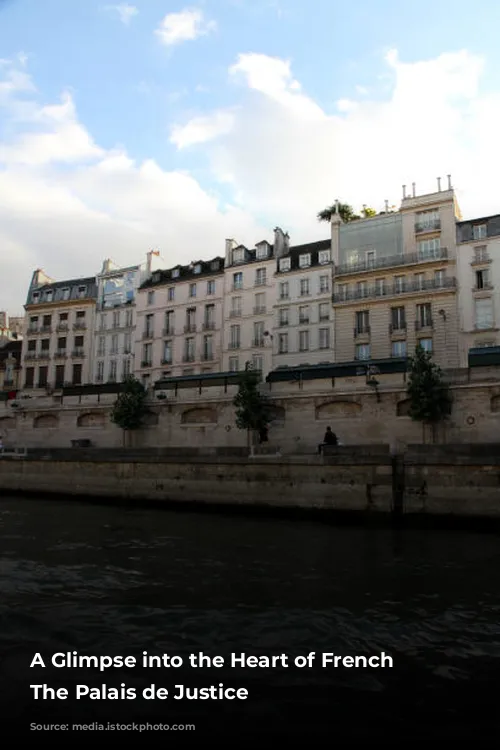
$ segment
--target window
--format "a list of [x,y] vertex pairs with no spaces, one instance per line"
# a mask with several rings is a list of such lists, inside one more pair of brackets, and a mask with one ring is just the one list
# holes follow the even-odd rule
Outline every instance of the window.
[[164,342],[164,346],[163,353],[162,364],[171,364],[172,362],[172,341],[168,340]]
[[330,348],[330,328],[319,328],[319,349],[326,349]]
[[476,329],[488,329],[494,327],[493,320],[493,303],[491,298],[475,299],[475,325]]
[[41,388],[46,388],[48,383],[48,367],[46,366],[40,366],[38,372],[38,387]]
[[100,322],[99,326],[100,330],[105,330],[107,325],[107,317],[105,313],[104,313],[100,315]]
[[268,246],[264,244],[263,245],[259,245],[256,249],[256,259],[264,259],[268,257]]
[[290,271],[291,265],[291,260],[288,256],[287,258],[281,258],[279,261],[279,271],[281,272],[285,272]]
[[321,265],[329,263],[331,259],[331,251],[329,250],[322,250],[324,251],[319,251],[318,256],[318,261]]
[[255,296],[254,315],[260,315],[266,313],[266,297],[265,293],[257,293]]
[[167,297],[168,301],[174,301],[175,299],[175,287],[169,287],[167,291]]
[[205,330],[211,330],[215,328],[215,305],[210,304],[205,306],[204,315],[204,326]]
[[28,330],[28,332],[37,332],[38,330],[38,316],[32,316],[29,321]]
[[120,327],[120,311],[114,311],[113,314],[113,327],[116,328]]
[[330,307],[329,303],[320,303],[318,307],[318,317],[320,322],[322,321],[326,321],[330,319]]
[[176,268],[172,270],[172,278],[179,278],[180,274],[180,269],[178,268]]
[[27,367],[25,370],[25,388],[32,388],[34,385],[34,380],[35,368],[33,367]]
[[184,362],[194,362],[195,358],[195,341],[194,337],[190,337],[185,339],[184,348]]
[[240,317],[242,314],[242,297],[232,297],[231,302],[230,317]]
[[239,361],[237,357],[230,357],[229,360],[229,371],[232,372],[237,372],[239,369]]
[[79,286],[78,289],[78,298],[84,298],[86,294],[86,286]]
[[240,348],[241,339],[240,338],[240,325],[231,325],[230,328],[230,334],[229,349],[235,349]]
[[62,353],[66,350],[67,342],[67,341],[66,337],[59,337],[57,340],[57,352]]
[[337,291],[338,299],[341,301],[346,301],[348,298],[348,284],[341,284],[337,285]]
[[443,269],[439,269],[434,272],[434,285],[436,288],[440,288],[444,286],[445,274],[444,270]]
[[48,302],[48,303],[53,301],[53,290],[47,290],[45,296],[45,301]]
[[361,282],[356,283],[357,298],[363,298],[367,296],[368,294],[368,288],[366,280]]
[[173,335],[175,327],[174,310],[169,310],[171,311],[166,311],[165,316],[165,327],[163,331],[164,335]]
[[433,347],[433,342],[431,338],[423,338],[418,341],[419,346],[425,351],[431,353],[432,353]]
[[33,292],[32,299],[33,297],[33,303],[38,303],[40,299],[40,293],[38,292]]
[[310,293],[310,283],[308,278],[304,279],[300,279],[300,296],[308,296]]
[[485,269],[481,270],[477,270],[475,273],[475,287],[477,290],[490,288],[490,284],[489,269]]
[[303,254],[299,256],[299,267],[302,268],[309,267],[311,264],[311,255],[309,254]]
[[126,310],[125,315],[125,327],[132,327],[133,323],[133,315],[132,310]]
[[84,336],[74,336],[74,344],[75,350],[79,351],[83,351],[84,341]]
[[119,335],[115,334],[111,336],[111,344],[110,355],[114,355],[118,354],[118,336]]
[[375,292],[377,296],[384,296],[386,292],[385,282],[385,278],[379,278],[375,280]]
[[36,344],[37,344],[36,340],[29,340],[28,343],[28,352],[35,352],[36,350]]
[[153,332],[154,316],[153,314],[149,314],[145,316],[145,324],[144,337],[151,338],[153,337]]
[[98,349],[97,354],[100,358],[101,357],[105,356],[105,346],[106,338],[103,336],[99,336],[98,341]]
[[303,352],[309,350],[309,331],[300,331],[299,334],[299,351]]
[[319,293],[328,293],[330,289],[330,279],[328,275],[321,275],[319,278]]
[[473,238],[474,240],[483,239],[487,237],[487,226],[488,225],[484,224],[473,225]]
[[279,287],[279,297],[281,300],[288,299],[289,297],[289,282],[280,282]]
[[309,323],[309,306],[300,306],[299,309],[299,324],[305,324]]
[[62,298],[64,301],[69,300],[70,296],[70,289],[68,288],[63,288],[62,291]]
[[42,331],[44,331],[49,332],[51,328],[51,322],[52,320],[51,315],[45,315],[43,316],[42,327]]
[[196,264],[194,267],[194,273],[196,274],[200,274],[202,269],[201,264]]
[[419,290],[423,290],[425,287],[425,274],[423,273],[418,273],[414,274],[414,289]]
[[60,313],[59,316],[59,322],[62,323],[67,323],[68,319],[68,313]]
[[97,362],[96,381],[98,382],[102,382],[104,378],[104,363],[103,361],[99,361]]
[[207,283],[207,296],[210,296],[215,295],[216,289],[216,284],[215,280],[208,280]]
[[72,384],[75,385],[81,385],[82,383],[82,365],[80,364],[74,364],[72,368]]
[[210,268],[212,271],[219,270],[220,266],[219,260],[215,259],[217,260],[213,260],[210,264]]
[[196,285],[197,284],[193,283],[189,285],[189,297],[192,298],[196,297]]
[[125,333],[124,336],[124,354],[128,354],[131,353],[131,333]]
[[405,307],[393,307],[391,310],[391,326],[392,330],[405,330],[406,328]]
[[403,274],[394,278],[394,282],[395,292],[397,293],[401,293],[405,291],[406,285],[406,278]]
[[244,248],[239,248],[232,251],[232,260],[233,264],[238,263],[244,262],[245,258],[245,253]]
[[407,345],[405,340],[400,341],[393,341],[391,347],[391,357],[405,357],[407,352]]
[[65,378],[65,365],[56,365],[55,372],[55,388],[59,388],[63,387]]
[[278,339],[278,352],[279,354],[283,354],[288,353],[288,335],[289,334],[285,333],[283,334],[279,334]]
[[478,263],[479,262],[487,262],[489,259],[488,255],[487,246],[479,246],[474,248],[474,262]]
[[284,326],[288,326],[289,322],[289,309],[287,308],[280,308],[278,314],[278,323],[280,327]]
[[436,258],[440,258],[440,238],[435,238],[431,239],[418,242],[418,255],[421,260]]
[[233,290],[238,290],[243,288],[243,275],[242,271],[237,273],[233,274]]
[[428,211],[417,212],[416,216],[416,220],[415,227],[417,231],[435,230],[440,228],[439,210],[430,210]]
[[355,333],[357,334],[370,333],[369,316],[369,311],[359,311],[355,313]]
[[154,290],[150,290],[147,294],[147,305],[151,305],[154,304],[154,299],[155,295]]
[[188,308],[186,312],[186,319],[185,332],[187,333],[196,332],[196,308]]
[[262,371],[263,367],[263,360],[262,356],[258,355],[252,355],[252,369],[255,371]]
[[358,344],[355,348],[355,360],[366,360],[370,359],[370,344]]
[[125,359],[124,361],[123,359],[122,372],[122,380],[124,380],[131,375],[131,360],[129,359]]
[[150,367],[152,364],[152,344],[148,343],[143,345],[143,349],[142,364],[143,367]]
[[259,322],[253,323],[253,346],[264,346],[264,322]]
[[424,303],[416,306],[416,329],[432,326],[432,309],[430,303]]
[[266,268],[256,269],[255,280],[255,284],[256,286],[265,285],[266,283]]
[[41,341],[41,352],[43,352],[48,353],[50,349],[50,339],[44,339],[42,340]]
[[117,376],[117,364],[116,360],[111,360],[110,363],[109,376],[108,380],[111,382],[116,382]]
[[141,377],[142,384],[145,389],[148,390],[150,383],[150,375],[148,374],[143,374]]
[[212,361],[214,354],[213,341],[213,337],[209,335],[203,337],[203,359],[206,361]]
[[366,251],[365,257],[366,265],[367,268],[373,268],[375,265],[376,254],[374,250],[369,250],[371,251]]

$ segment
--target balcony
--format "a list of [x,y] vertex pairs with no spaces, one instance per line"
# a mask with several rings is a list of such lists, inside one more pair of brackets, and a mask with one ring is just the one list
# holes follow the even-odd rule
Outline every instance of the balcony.
[[262,278],[264,279],[256,279],[254,283],[254,287],[260,287],[265,286],[267,285],[267,281],[266,278]]
[[84,349],[82,348],[75,348],[72,352],[72,357],[75,358],[82,358],[85,356]]
[[195,354],[193,353],[185,353],[183,356],[183,362],[186,363],[191,363],[195,362]]
[[264,306],[255,306],[253,309],[253,314],[256,315],[262,315],[266,313],[266,307]]
[[152,329],[148,329],[144,331],[143,330],[142,337],[143,340],[152,339],[154,338],[154,332]]
[[492,321],[481,321],[475,323],[474,328],[477,331],[490,330],[495,328],[495,323]]
[[85,330],[87,329],[87,325],[85,321],[78,321],[74,323],[73,328],[74,331],[79,330]]
[[196,324],[194,323],[187,323],[184,327],[184,333],[186,334],[195,333],[196,331]]
[[256,347],[257,348],[266,346],[265,345],[265,339],[260,337],[252,339],[252,347]]
[[231,309],[229,313],[229,317],[232,318],[237,317],[241,317],[242,313],[241,309]]
[[409,282],[404,285],[388,285],[382,290],[377,287],[367,287],[363,290],[347,291],[343,293],[333,293],[332,300],[334,304],[345,303],[360,300],[404,295],[419,292],[427,292],[452,290],[456,288],[456,277],[446,277],[438,281],[431,279],[420,282]]
[[310,320],[309,316],[299,316],[299,325],[302,325],[309,324]]
[[214,360],[214,356],[213,352],[204,352],[202,355],[202,361],[209,362]]
[[215,328],[215,322],[213,321],[207,320],[203,322],[203,330],[206,331],[214,330]]
[[478,286],[478,285],[474,286],[472,290],[474,292],[478,292],[491,291],[493,288],[493,284],[489,282],[483,282],[482,285]]
[[407,328],[406,327],[406,323],[400,323],[396,324],[389,324],[389,334],[392,335],[406,335]]
[[25,361],[32,361],[37,359],[37,353],[34,351],[28,351],[24,356]]
[[242,290],[243,288],[243,284],[241,283],[237,283],[239,284],[233,284],[232,288],[231,286],[231,291],[233,292],[237,292]]
[[42,361],[46,361],[50,360],[50,354],[48,350],[44,351],[38,352],[37,359]]
[[57,359],[62,359],[67,357],[67,351],[64,349],[60,349],[62,350],[56,350],[56,352],[54,354],[54,358]]
[[123,351],[123,354],[125,355],[129,355],[133,352],[132,351],[130,347],[125,347]]
[[370,326],[358,326],[354,327],[354,338],[356,338],[370,335]]
[[441,229],[441,223],[440,219],[430,220],[432,221],[420,222],[415,222],[415,232],[420,233],[433,232]]
[[48,334],[52,333],[52,329],[51,325],[42,325],[40,329],[40,332],[44,334]]
[[152,367],[152,361],[150,360],[142,360],[141,363],[141,368],[148,368]]
[[12,379],[4,379],[4,388],[13,386],[14,382],[14,380]]
[[233,350],[240,349],[241,343],[240,345],[240,341],[230,341],[228,345],[229,350]]
[[171,336],[175,335],[173,326],[168,326],[164,328],[163,327],[162,334],[164,336]]
[[429,320],[421,321],[415,321],[415,331],[419,331],[427,329],[433,329],[433,323],[432,319],[427,319]]
[[474,257],[471,261],[471,266],[476,266],[490,264],[492,261],[492,259],[487,252],[483,254],[475,256]]
[[38,325],[29,325],[27,329],[27,333],[30,334],[35,334],[39,333],[41,329],[40,328]]
[[368,271],[373,271],[379,269],[422,264],[435,262],[448,259],[448,249],[443,247],[429,253],[409,253],[381,258],[354,264],[343,264],[335,267],[335,277],[346,275],[351,275]]
[[278,326],[281,327],[286,327],[290,324],[289,323],[288,319],[284,320],[279,320],[278,322]]
[[56,331],[59,332],[64,332],[69,330],[69,327],[68,322],[59,322],[56,327]]
[[164,365],[168,365],[168,366],[172,365],[172,358],[170,357],[163,357],[161,361],[161,364]]
[[289,294],[280,294],[279,296],[279,300],[282,301],[288,301],[290,298]]

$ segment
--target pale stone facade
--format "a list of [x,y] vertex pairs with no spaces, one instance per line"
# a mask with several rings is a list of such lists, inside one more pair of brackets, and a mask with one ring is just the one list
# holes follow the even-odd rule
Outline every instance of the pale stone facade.
[[27,299],[22,352],[23,390],[36,392],[59,389],[66,384],[80,385],[91,381],[94,322],[97,288],[95,276],[56,282],[39,269],[33,273]]
[[419,196],[404,194],[400,210],[343,225],[336,213],[332,218],[332,249],[335,265],[333,302],[335,322],[335,361],[342,362],[398,358],[412,354],[417,344],[432,352],[435,360],[440,366],[455,367],[459,365],[455,226],[460,214],[450,182],[447,189]]
[[496,347],[500,346],[500,215],[459,222],[457,226],[457,273],[459,281],[458,303],[461,335],[460,340],[461,359],[463,364],[467,363],[469,350]]

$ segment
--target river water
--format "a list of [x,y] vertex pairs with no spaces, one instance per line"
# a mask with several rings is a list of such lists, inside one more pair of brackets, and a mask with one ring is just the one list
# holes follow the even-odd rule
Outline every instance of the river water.
[[[495,534],[335,526],[300,521],[86,505],[82,503],[4,497],[0,499],[0,626],[2,713],[18,731],[28,730],[30,723],[137,721],[196,724],[196,742],[213,736],[236,743],[245,737],[371,738],[433,738],[447,739],[489,737],[499,731],[497,682],[500,675],[500,543]],[[35,652],[48,662],[54,652],[115,655],[166,654],[183,656],[201,652],[230,659],[230,653],[298,655],[327,652],[343,655],[386,653],[393,657],[393,669],[318,668],[241,669],[107,669],[29,668]],[[123,701],[72,699],[76,684],[135,687],[138,696],[147,685],[170,688],[178,684],[201,687],[220,684],[248,688],[247,701]],[[44,684],[69,690],[70,700],[34,700],[30,684]],[[176,745],[188,736],[177,732]]]

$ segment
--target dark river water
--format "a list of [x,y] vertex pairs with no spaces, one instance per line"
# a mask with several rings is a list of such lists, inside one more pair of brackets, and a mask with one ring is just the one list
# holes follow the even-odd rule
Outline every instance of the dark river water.
[[[195,724],[196,730],[170,731],[165,740],[175,745],[216,738],[234,745],[247,738],[356,739],[489,739],[499,733],[498,687],[500,678],[500,541],[497,535],[444,531],[341,527],[306,522],[111,507],[4,497],[0,499],[0,677],[2,718],[22,733],[33,723],[92,723],[125,722]],[[190,653],[222,656],[228,662],[232,653],[305,655],[316,652],[314,668],[238,669],[227,666],[212,669],[158,668],[75,669],[49,667],[52,654],[72,652],[87,655],[138,655],[142,653],[178,655],[187,660]],[[220,684],[248,689],[247,700],[143,700],[141,691],[152,684],[174,691],[177,684],[200,688]],[[381,650],[393,657],[393,669],[318,667],[322,652],[346,656],[379,654]],[[136,689],[137,700],[73,699],[77,684],[100,689],[122,685]],[[34,700],[33,683],[68,689],[68,700]],[[29,666],[36,652],[41,654],[47,668]]]

